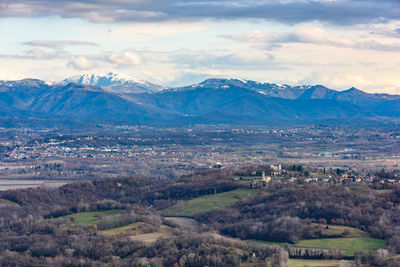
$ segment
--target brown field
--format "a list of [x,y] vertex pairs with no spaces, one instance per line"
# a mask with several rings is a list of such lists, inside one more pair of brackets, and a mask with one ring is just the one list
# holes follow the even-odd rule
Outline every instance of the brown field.
[[171,227],[165,225],[161,225],[159,230],[156,232],[152,233],[142,234],[131,236],[129,237],[133,240],[141,241],[147,244],[150,244],[155,242],[160,238],[165,238],[172,237],[172,228],[169,228]]

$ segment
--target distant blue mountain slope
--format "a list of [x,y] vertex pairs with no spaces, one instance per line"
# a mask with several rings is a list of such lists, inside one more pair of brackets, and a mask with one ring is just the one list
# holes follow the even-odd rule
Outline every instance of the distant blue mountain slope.
[[280,85],[233,79],[210,79],[198,84],[180,88],[151,90],[137,92],[127,91],[115,91],[96,85],[89,85],[81,80],[76,83],[64,82],[51,85],[39,80],[27,79],[19,81],[0,81],[0,117],[16,117],[21,116],[39,118],[75,119],[91,121],[98,121],[142,123],[161,123],[165,124],[188,123],[264,124],[277,123],[297,123],[327,120],[349,120],[371,118],[375,120],[382,117],[395,119],[400,118],[400,96],[381,94],[368,94],[354,88],[344,91],[335,91],[320,85],[314,86],[296,86]]

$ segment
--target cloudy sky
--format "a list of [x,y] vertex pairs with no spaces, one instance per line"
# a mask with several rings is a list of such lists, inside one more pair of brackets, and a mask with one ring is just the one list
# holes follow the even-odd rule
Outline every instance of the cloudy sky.
[[97,73],[116,72],[170,86],[176,86],[199,82],[210,77],[241,78],[259,81],[292,84],[322,84],[332,88],[342,90],[353,86],[369,92],[384,92],[400,94],[400,0],[215,0],[211,1],[193,0],[91,0],[82,1],[63,0],[0,0],[0,79],[11,80],[32,77],[50,81],[57,81],[69,76],[85,73]]

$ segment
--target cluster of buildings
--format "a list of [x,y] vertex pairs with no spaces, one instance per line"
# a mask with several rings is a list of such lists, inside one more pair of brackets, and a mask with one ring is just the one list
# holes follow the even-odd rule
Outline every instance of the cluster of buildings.
[[238,182],[248,182],[250,188],[255,189],[263,187],[271,183],[294,183],[307,184],[305,183],[314,184],[328,183],[335,184],[362,183],[396,184],[400,184],[400,176],[395,174],[394,177],[380,177],[373,175],[364,176],[360,175],[354,175],[351,171],[343,170],[340,173],[323,171],[315,173],[311,173],[308,171],[293,171],[283,170],[281,165],[270,165],[270,170],[259,173],[254,172],[248,176],[235,176],[231,179]]

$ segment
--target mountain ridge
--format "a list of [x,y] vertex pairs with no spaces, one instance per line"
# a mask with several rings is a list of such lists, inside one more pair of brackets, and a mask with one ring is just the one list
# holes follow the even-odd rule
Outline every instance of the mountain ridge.
[[[23,116],[45,118],[74,119],[92,121],[108,121],[138,123],[188,124],[192,123],[253,124],[294,123],[301,123],[325,120],[352,120],[385,118],[394,119],[400,119],[400,95],[370,94],[354,88],[343,91],[336,91],[321,85],[292,86],[235,79],[208,79],[200,83],[178,88],[167,88],[156,90],[149,89],[143,90],[117,90],[109,87],[113,85],[127,84],[131,85],[132,81],[108,80],[102,82],[105,86],[94,85],[99,83],[99,77],[91,76],[82,77],[78,82],[65,80],[60,83],[51,84],[35,79],[25,79],[18,81],[0,81],[0,117]],[[118,76],[108,76],[114,78]]]
[[69,83],[74,83],[87,85],[100,86],[107,90],[118,93],[129,93],[150,92],[154,92],[166,89],[166,87],[143,80],[139,80],[131,77],[127,75],[113,73],[109,72],[109,73],[103,75],[89,74],[85,74],[73,76],[63,80],[64,81],[58,82],[62,84]]

